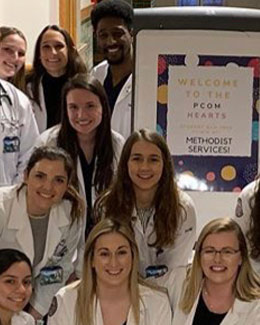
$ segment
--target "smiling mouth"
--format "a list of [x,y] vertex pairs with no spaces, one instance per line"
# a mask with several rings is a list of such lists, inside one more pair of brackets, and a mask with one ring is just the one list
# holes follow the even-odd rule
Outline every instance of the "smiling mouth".
[[216,272],[221,272],[219,273],[226,271],[227,268],[224,266],[211,266],[210,269],[211,271]]
[[89,120],[82,120],[75,122],[81,126],[85,126],[91,124],[91,121]]
[[111,276],[117,276],[123,271],[121,270],[115,271],[111,271],[107,270],[106,272]]
[[49,194],[38,192],[38,195],[42,197],[42,198],[49,199],[50,199],[54,196],[51,194]]

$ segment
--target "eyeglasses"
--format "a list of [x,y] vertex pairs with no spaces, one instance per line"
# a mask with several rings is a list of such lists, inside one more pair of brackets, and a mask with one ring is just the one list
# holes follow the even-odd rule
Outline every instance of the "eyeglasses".
[[210,259],[208,260],[214,259],[217,253],[219,253],[221,258],[226,260],[230,260],[232,258],[239,252],[240,252],[240,249],[227,248],[223,248],[220,250],[216,250],[215,248],[211,247],[206,247],[201,249],[201,253],[205,259]]

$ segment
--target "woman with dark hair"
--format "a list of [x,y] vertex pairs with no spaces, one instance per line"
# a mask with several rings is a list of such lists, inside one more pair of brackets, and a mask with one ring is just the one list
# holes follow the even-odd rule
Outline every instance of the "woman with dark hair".
[[60,122],[61,91],[66,81],[77,73],[87,72],[87,69],[80,56],[71,37],[67,31],[55,25],[49,25],[44,28],[40,34],[36,42],[32,70],[26,78],[29,93],[34,103],[34,111],[40,132]]
[[34,325],[35,322],[32,316],[22,311],[28,302],[32,293],[32,267],[29,258],[23,253],[17,250],[11,249],[0,249],[0,325]]
[[62,147],[71,155],[78,178],[79,182],[79,190],[86,199],[88,209],[87,215],[86,235],[91,228],[92,222],[92,206],[96,196],[108,187],[112,181],[123,145],[124,141],[123,137],[115,131],[111,130],[110,121],[110,109],[104,89],[101,85],[98,80],[85,74],[78,74],[67,82],[63,88],[62,97],[62,105],[61,124],[45,131],[36,142],[36,145],[45,145]]
[[0,29],[0,79],[8,81],[15,85],[19,90],[25,91],[25,56],[27,48],[27,44],[26,39],[23,33],[15,27],[1,26]]
[[24,184],[0,188],[0,248],[13,248],[23,251],[29,258],[33,266],[34,290],[30,302],[29,312],[36,319],[40,319],[47,314],[52,298],[60,288],[64,286],[69,277],[76,269],[72,262],[74,254],[78,248],[77,272],[80,276],[84,246],[83,217],[84,205],[80,196],[73,186],[75,176],[73,163],[69,155],[62,148],[39,147],[32,154],[24,174]]
[[83,276],[81,280],[61,289],[55,297],[49,314],[48,323],[50,325],[147,325],[170,325],[172,316],[168,298],[165,292],[154,286],[148,285],[139,277],[138,270],[138,249],[131,228],[117,220],[108,218],[103,220],[95,226],[89,235],[86,244],[84,257]]
[[220,218],[210,221],[202,230],[196,244],[194,258],[192,264],[187,267],[181,267],[173,271],[165,281],[164,284],[168,289],[170,298],[174,312],[173,325],[199,325],[203,324],[220,325],[255,325],[260,323],[260,278],[254,271],[250,263],[246,241],[244,236],[238,224],[232,218]]
[[171,155],[164,138],[155,132],[143,129],[135,132],[127,139],[122,151],[115,180],[105,194],[98,199],[95,206],[95,214],[96,218],[115,216],[132,225],[139,250],[140,258],[140,271],[143,276],[161,276],[169,270],[179,265],[185,265],[191,255],[196,235],[196,216],[193,202],[187,194],[178,190],[175,182]]
[[250,250],[249,252],[252,264],[256,271],[260,274],[260,220],[259,216],[260,208],[260,185],[259,178],[246,186],[239,195],[236,206],[235,211],[235,219],[241,227],[242,230],[247,239]]

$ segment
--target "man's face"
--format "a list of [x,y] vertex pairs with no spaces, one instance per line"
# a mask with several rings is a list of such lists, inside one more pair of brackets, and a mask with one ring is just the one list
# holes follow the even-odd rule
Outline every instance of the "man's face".
[[114,17],[106,17],[101,19],[98,23],[96,31],[97,41],[98,46],[108,63],[112,65],[120,64],[125,62],[131,56],[132,38],[131,32],[129,31],[122,18]]

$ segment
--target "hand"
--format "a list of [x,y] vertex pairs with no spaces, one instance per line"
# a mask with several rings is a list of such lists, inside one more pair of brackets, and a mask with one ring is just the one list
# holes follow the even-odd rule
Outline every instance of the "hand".
[[28,312],[30,314],[34,317],[35,320],[41,320],[43,317],[41,314],[30,305]]

